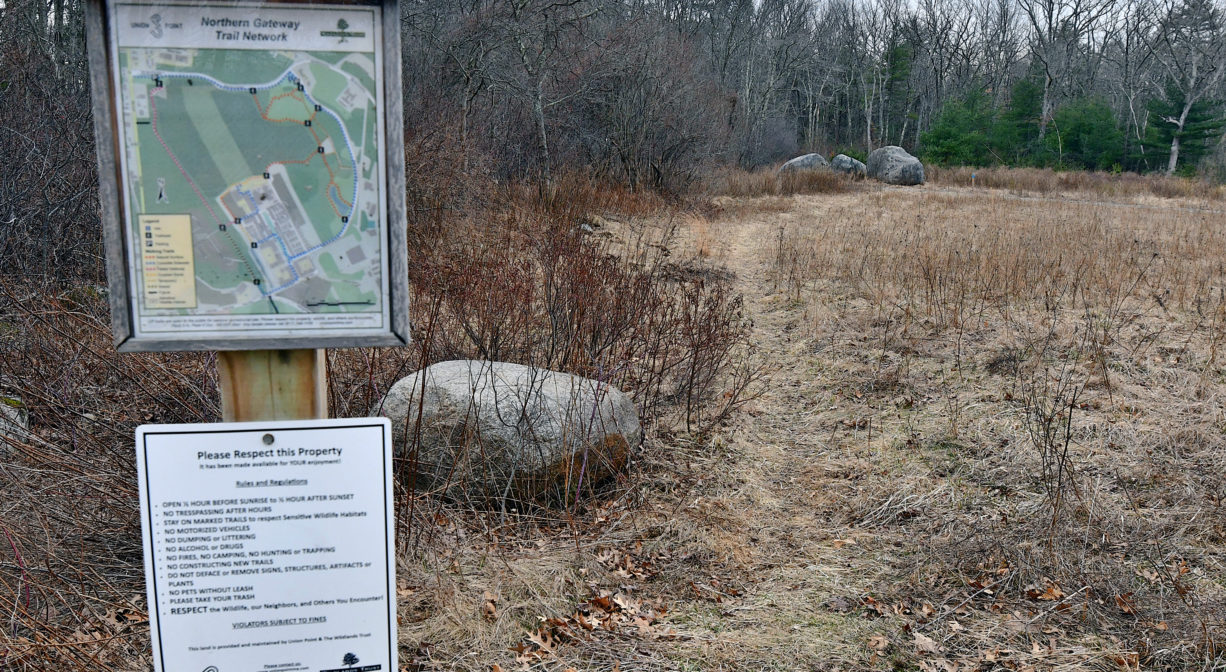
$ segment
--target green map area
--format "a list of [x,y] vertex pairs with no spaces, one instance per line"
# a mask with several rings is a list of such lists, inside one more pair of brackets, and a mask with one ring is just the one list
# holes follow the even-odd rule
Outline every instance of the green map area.
[[[378,117],[373,54],[211,49],[120,48],[119,55],[128,160],[130,223],[142,262],[143,312],[164,315],[232,315],[381,312],[383,245],[379,229]],[[190,235],[173,233],[170,223],[185,229],[190,216]],[[194,279],[175,278],[176,269],[190,269]]]

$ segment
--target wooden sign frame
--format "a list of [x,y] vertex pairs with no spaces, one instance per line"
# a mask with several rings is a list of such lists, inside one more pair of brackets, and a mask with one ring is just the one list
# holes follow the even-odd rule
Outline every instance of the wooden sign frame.
[[[121,158],[121,110],[116,109],[115,65],[112,61],[112,28],[108,0],[87,0],[85,18],[99,174],[99,191],[115,348],[122,352],[153,351],[250,350],[377,346],[400,346],[409,343],[409,306],[402,109],[400,13],[398,0],[297,0],[296,5],[310,4],[326,8],[351,6],[374,7],[381,21],[382,59],[381,73],[383,90],[383,158],[385,165],[384,194],[382,218],[386,226],[382,252],[387,258],[385,281],[387,314],[382,327],[345,335],[334,335],[303,327],[300,333],[261,333],[258,329],[223,335],[193,335],[191,331],[161,335],[139,334],[136,325],[138,299],[133,279],[133,265],[142,262],[133,258],[128,237],[136,235],[127,213]],[[276,9],[284,0],[236,0],[227,6]],[[354,180],[358,181],[358,167],[354,166]],[[288,266],[294,261],[287,254]]]

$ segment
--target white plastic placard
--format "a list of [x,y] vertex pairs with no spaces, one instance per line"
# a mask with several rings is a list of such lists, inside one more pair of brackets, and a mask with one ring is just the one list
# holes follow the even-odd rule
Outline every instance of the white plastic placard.
[[384,418],[355,419],[140,426],[136,441],[148,603],[155,669],[159,672],[250,672],[397,671],[390,421]]

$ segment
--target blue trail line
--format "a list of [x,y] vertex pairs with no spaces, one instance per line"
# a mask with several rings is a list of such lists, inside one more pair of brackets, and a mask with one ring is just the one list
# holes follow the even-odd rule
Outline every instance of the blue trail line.
[[[277,233],[256,244],[261,244],[274,237],[288,260],[293,279],[288,283],[274,289],[260,290],[264,295],[270,295],[294,284],[300,279],[292,262],[324,247],[338,240],[344,236],[353,220],[357,202],[359,175],[351,138],[342,119],[328,107],[318,102],[304,88],[301,92],[311,106],[319,105],[320,110],[332,117],[340,129],[350,161],[351,170],[353,177],[353,192],[348,213],[339,232],[331,238],[296,255],[291,256],[286,246]],[[287,81],[296,84],[300,83],[299,79],[291,70],[300,63],[294,63],[275,79],[265,83],[241,85],[228,84],[203,73],[169,72],[146,73],[137,71],[132,77],[143,77],[156,80],[161,78],[194,79],[201,79],[224,91],[250,93],[252,89],[260,91],[274,88]],[[240,189],[239,192],[248,199],[255,211],[248,215],[240,217],[240,222],[257,215],[259,210],[251,194]],[[257,262],[268,276],[267,271],[257,253]]]

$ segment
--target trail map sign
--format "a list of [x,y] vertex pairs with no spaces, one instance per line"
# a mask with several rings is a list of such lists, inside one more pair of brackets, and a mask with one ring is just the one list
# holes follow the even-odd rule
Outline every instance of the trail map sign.
[[314,672],[397,671],[396,613],[392,503],[390,422],[383,417],[342,420],[142,426],[137,430],[137,457],[150,623],[155,669],[159,672]]
[[90,43],[104,42],[106,73],[95,73],[95,107],[104,109],[98,121],[101,173],[115,178],[113,190],[103,188],[104,209],[116,219],[108,250],[117,345],[122,349],[236,349],[401,344],[407,340],[398,36],[396,21],[388,31],[388,4],[197,2],[177,4],[111,1],[96,16],[105,25]]

